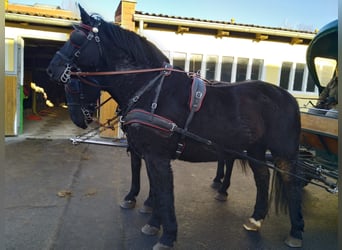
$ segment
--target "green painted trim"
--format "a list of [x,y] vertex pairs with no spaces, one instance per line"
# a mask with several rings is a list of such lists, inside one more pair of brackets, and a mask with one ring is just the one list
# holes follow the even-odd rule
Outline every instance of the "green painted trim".
[[19,125],[19,129],[18,133],[21,134],[23,134],[24,118],[24,107],[23,109],[24,95],[23,87],[24,86],[20,85],[20,108],[19,106],[20,110],[20,115],[19,119],[20,119]]

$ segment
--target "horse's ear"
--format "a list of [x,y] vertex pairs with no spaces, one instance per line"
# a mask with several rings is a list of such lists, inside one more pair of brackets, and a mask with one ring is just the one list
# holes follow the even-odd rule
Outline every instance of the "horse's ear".
[[80,14],[82,22],[82,23],[90,25],[88,24],[90,24],[90,20],[91,18],[87,12],[85,10],[79,3],[78,5],[80,12]]

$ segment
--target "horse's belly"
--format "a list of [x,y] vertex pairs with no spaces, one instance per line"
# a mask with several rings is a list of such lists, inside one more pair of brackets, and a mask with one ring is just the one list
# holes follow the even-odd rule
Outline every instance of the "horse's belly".
[[[178,158],[181,160],[192,162],[204,162],[217,161],[218,157],[218,153],[212,146],[208,146],[203,143],[197,142],[187,139],[182,139],[180,135],[176,134],[173,135],[156,130],[155,129],[138,124],[130,125],[127,129],[128,134],[127,138],[131,148],[141,155],[152,154],[161,156],[162,155],[170,159],[174,159]],[[175,153],[178,150],[180,150],[180,154]],[[180,145],[184,145],[183,147]]]
[[210,153],[207,151],[203,151],[197,150],[199,151],[194,151],[188,152],[185,150],[179,157],[180,160],[191,162],[213,162],[218,160],[218,155],[216,154]]

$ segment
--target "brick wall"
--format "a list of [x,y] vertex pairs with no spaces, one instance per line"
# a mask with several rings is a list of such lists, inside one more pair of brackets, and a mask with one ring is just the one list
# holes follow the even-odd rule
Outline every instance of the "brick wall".
[[133,16],[135,12],[136,4],[136,0],[121,0],[121,1],[115,13],[115,22],[119,24],[126,29],[128,29],[134,31],[135,29],[135,25],[133,20]]

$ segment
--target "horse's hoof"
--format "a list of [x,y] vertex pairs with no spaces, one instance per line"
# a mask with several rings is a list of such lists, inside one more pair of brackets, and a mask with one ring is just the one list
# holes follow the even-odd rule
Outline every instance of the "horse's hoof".
[[151,214],[152,212],[152,207],[144,205],[143,204],[143,208],[142,206],[139,210],[140,213],[147,214]]
[[215,197],[216,200],[221,201],[227,201],[227,197],[229,196],[221,193],[218,193]]
[[153,250],[169,250],[174,248],[160,243],[159,242],[153,246]]
[[218,190],[221,186],[222,184],[219,182],[212,182],[211,187],[214,189]]
[[151,236],[158,234],[159,230],[159,228],[152,226],[148,224],[146,224],[142,227],[141,231],[143,234]]
[[135,207],[136,203],[135,201],[129,200],[125,200],[120,203],[120,207],[124,209],[131,209]]
[[261,224],[263,220],[259,220],[257,221],[253,218],[249,218],[246,223],[243,224],[243,227],[248,231],[257,231],[261,228]]
[[295,238],[292,236],[288,236],[286,240],[284,242],[288,247],[295,248],[301,248],[302,246],[302,239]]

